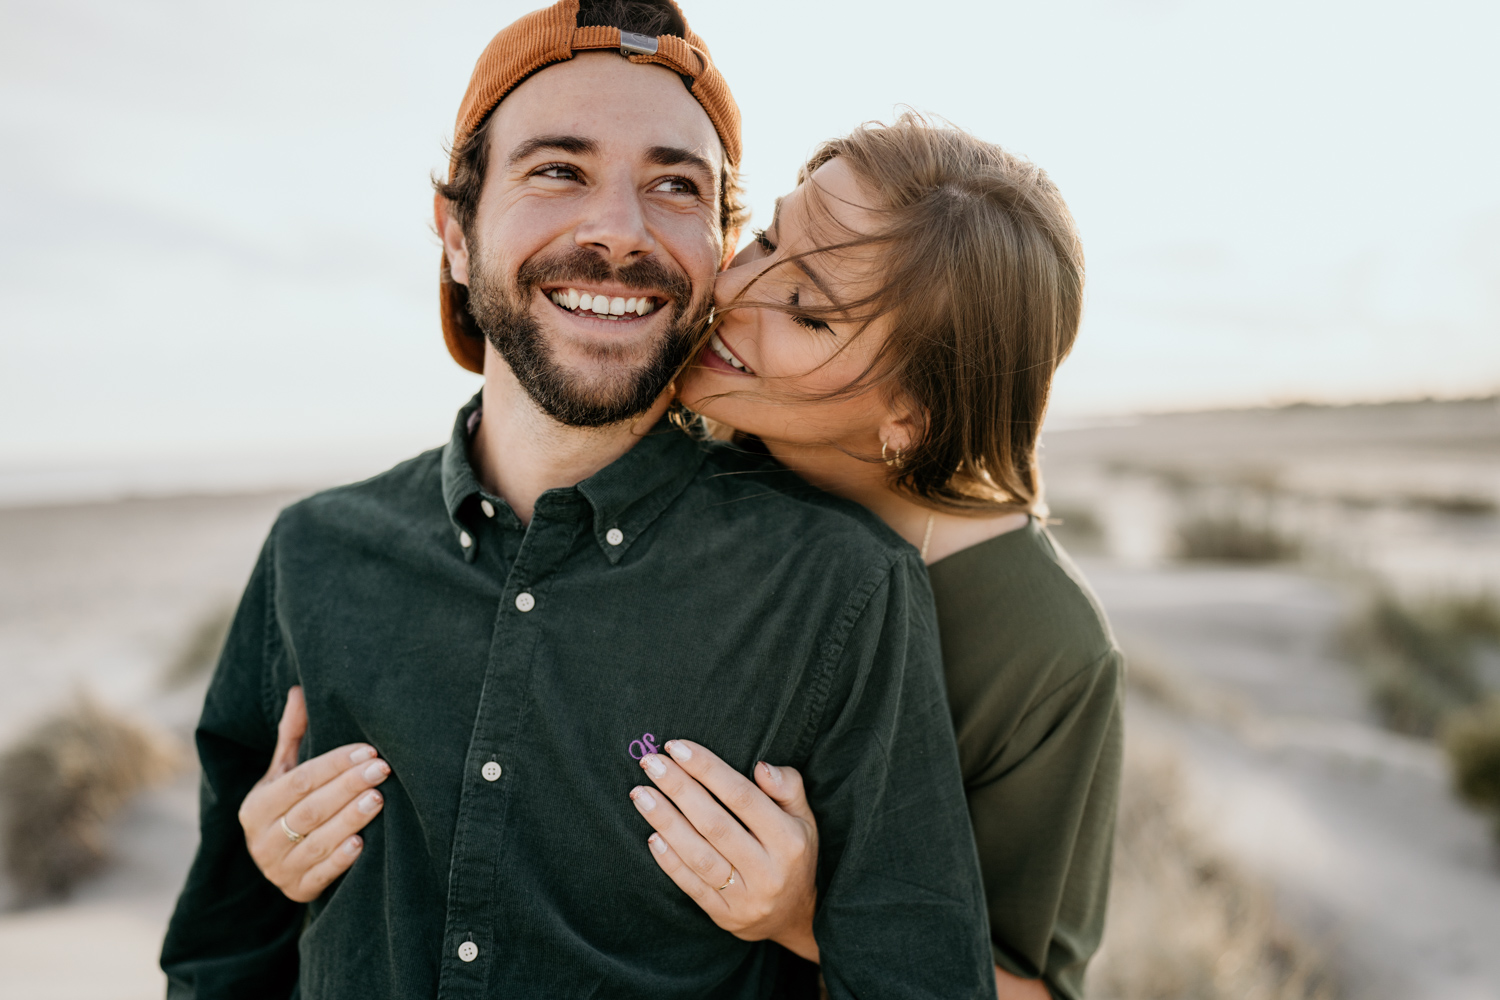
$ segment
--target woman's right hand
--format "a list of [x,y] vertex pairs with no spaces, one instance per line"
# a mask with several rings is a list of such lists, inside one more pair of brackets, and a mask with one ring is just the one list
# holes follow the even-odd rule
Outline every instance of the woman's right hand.
[[[345,745],[297,765],[298,749],[308,723],[301,687],[291,687],[278,729],[278,741],[268,770],[243,801],[238,814],[252,859],[265,876],[295,902],[310,902],[355,862],[364,844],[358,834],[381,810],[384,798],[374,788],[390,775],[390,766],[378,757],[375,749],[365,744]],[[294,841],[283,826],[302,836]]]

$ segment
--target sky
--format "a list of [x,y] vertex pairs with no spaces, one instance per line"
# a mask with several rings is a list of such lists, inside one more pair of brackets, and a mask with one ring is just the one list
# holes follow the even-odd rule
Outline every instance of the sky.
[[[1055,179],[1078,220],[1088,261],[1086,314],[1078,345],[1056,379],[1055,425],[1133,412],[1491,393],[1500,388],[1500,101],[1500,4],[1443,0],[1423,4],[1153,0],[913,3],[681,0],[737,96],[745,121],[744,178],[760,224],[817,142],[910,105],[1033,159]],[[334,0],[218,5],[171,0],[0,0],[0,500],[88,490],[250,485],[286,476],[368,471],[445,440],[454,412],[479,383],[448,360],[438,326],[429,175],[438,168],[473,61],[496,30],[535,4]]]

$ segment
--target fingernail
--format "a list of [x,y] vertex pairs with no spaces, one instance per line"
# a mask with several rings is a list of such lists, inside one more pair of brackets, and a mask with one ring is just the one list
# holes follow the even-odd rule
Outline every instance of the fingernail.
[[664,764],[656,754],[648,754],[641,761],[643,767],[652,778],[658,778],[663,777],[666,773],[666,769]]
[[358,806],[359,811],[367,815],[371,814],[379,809],[382,801],[382,797],[378,792],[370,791],[360,798],[358,802]]
[[342,846],[343,852],[348,856],[354,856],[358,854],[362,846],[360,838],[356,836],[348,839]]
[[647,839],[653,852],[659,855],[663,854],[666,850],[667,846],[659,834],[654,833]]
[[692,751],[689,746],[679,741],[674,740],[665,744],[665,748],[671,755],[675,759],[679,761],[686,761],[691,759],[692,755]]
[[363,775],[365,780],[370,781],[375,781],[391,773],[389,767],[384,761],[375,761],[366,768]]
[[779,768],[776,767],[766,762],[761,762],[761,767],[764,768],[767,775],[775,784],[780,785],[782,781],[782,777]]
[[638,787],[632,791],[632,797],[640,809],[644,812],[648,812],[654,809],[657,804],[656,800],[650,791],[643,787]]
[[352,763],[357,764],[370,759],[376,755],[375,748],[366,746],[357,749],[351,752],[350,757]]

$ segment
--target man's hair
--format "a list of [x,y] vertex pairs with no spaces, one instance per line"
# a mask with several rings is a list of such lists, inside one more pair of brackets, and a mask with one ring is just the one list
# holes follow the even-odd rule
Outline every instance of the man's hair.
[[[877,317],[887,317],[891,331],[861,376],[826,398],[850,395],[876,386],[909,399],[926,419],[911,447],[894,462],[889,479],[895,488],[931,508],[976,515],[1008,511],[1041,511],[1043,496],[1036,449],[1054,370],[1072,348],[1081,320],[1084,261],[1074,222],[1056,186],[1035,164],[950,126],[937,126],[910,112],[891,125],[867,124],[842,137],[821,144],[800,175],[811,211],[825,218],[830,240],[816,249],[792,255],[772,266],[786,266],[810,257],[822,257],[837,266],[841,257],[878,261],[878,276],[871,294],[824,308],[795,307],[795,312],[812,318],[868,324]],[[827,211],[828,197],[809,176],[833,158],[843,159],[875,200],[873,233],[838,231]],[[756,300],[755,307],[793,309]]]
[[[454,152],[454,169],[447,183],[434,178],[434,187],[450,204],[453,215],[467,235],[477,212],[487,171],[490,130],[494,115],[493,110]],[[592,26],[616,27],[622,31],[655,37],[662,34],[685,35],[686,23],[673,5],[652,0],[581,0],[576,22],[579,27]],[[736,166],[726,163],[720,177],[720,214],[721,236],[727,241],[747,221],[749,214]]]

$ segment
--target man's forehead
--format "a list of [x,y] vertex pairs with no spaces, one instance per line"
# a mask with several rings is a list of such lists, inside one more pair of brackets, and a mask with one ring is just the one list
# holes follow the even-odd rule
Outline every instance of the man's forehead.
[[674,72],[663,67],[632,63],[612,53],[588,52],[545,68],[525,80],[496,106],[493,132],[498,151],[510,160],[521,147],[549,137],[571,136],[586,142],[591,148],[577,148],[576,155],[618,155],[627,152],[650,159],[653,150],[689,150],[716,172],[725,160],[722,144],[707,114]]

